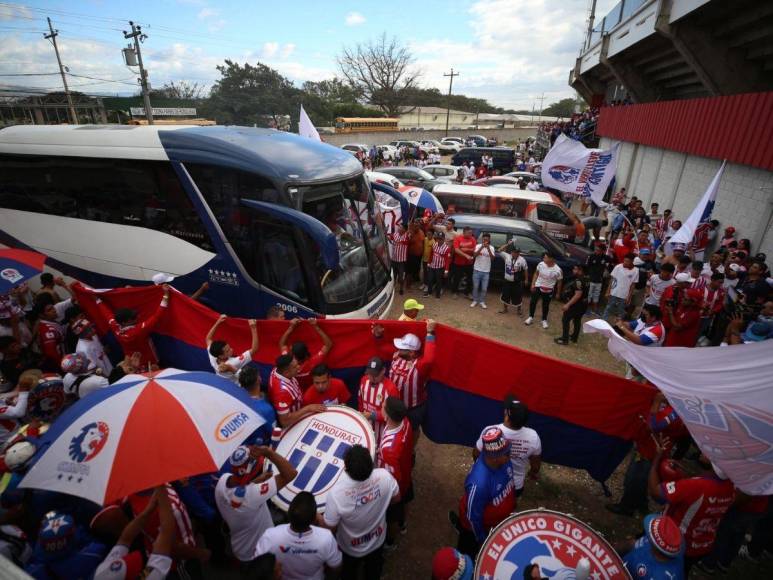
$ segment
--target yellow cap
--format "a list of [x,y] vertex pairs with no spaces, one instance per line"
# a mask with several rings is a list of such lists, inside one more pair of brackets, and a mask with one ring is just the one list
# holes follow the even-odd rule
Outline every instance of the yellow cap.
[[412,309],[420,310],[424,309],[424,305],[420,304],[416,299],[411,298],[404,301],[404,310],[414,310]]

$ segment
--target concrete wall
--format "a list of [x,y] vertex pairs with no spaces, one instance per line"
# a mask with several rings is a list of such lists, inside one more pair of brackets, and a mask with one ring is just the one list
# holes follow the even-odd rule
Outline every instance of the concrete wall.
[[[629,195],[635,195],[642,199],[646,208],[653,202],[659,203],[661,210],[671,208],[677,219],[685,220],[698,202],[721,165],[721,161],[632,143],[624,142],[621,147],[617,173],[619,186],[625,186]],[[721,182],[713,215],[720,223],[722,228],[732,225],[737,229],[737,237],[751,239],[753,252],[761,251],[773,257],[773,172],[741,165],[729,164],[726,168]],[[613,140],[602,137],[600,147],[605,149],[612,146]]]
[[[430,139],[440,141],[445,135],[445,130],[434,131],[429,130],[427,131],[408,131],[388,132],[356,133],[321,135],[325,142],[333,145],[340,146],[348,143],[385,144],[395,140],[421,140]],[[465,137],[471,134],[478,134],[488,137],[496,137],[500,142],[522,140],[536,135],[536,128],[517,128],[482,130],[449,131],[449,136]]]

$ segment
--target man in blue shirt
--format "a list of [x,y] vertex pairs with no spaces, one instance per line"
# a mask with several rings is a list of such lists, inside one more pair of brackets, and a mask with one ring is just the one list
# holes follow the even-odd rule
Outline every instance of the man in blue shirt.
[[249,445],[269,446],[271,443],[272,432],[276,424],[276,414],[274,409],[270,403],[263,397],[261,389],[261,379],[257,369],[252,366],[246,366],[242,370],[238,377],[239,383],[247,392],[251,398],[251,406],[253,410],[265,420],[264,424],[253,432],[247,439],[244,444]]
[[644,521],[644,534],[634,542],[632,547],[625,555],[623,559],[625,565],[632,577],[645,580],[684,580],[684,544],[680,529],[670,517],[658,514],[649,514]]

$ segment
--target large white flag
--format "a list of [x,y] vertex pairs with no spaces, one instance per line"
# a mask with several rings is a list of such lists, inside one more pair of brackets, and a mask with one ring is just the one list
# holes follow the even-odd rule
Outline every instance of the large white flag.
[[299,130],[299,135],[304,136],[319,141],[321,141],[320,135],[309,118],[302,105],[300,107]]
[[730,478],[742,492],[752,495],[768,495],[773,493],[773,370],[773,339],[748,344],[703,348],[665,347],[656,348],[636,345],[619,336],[606,321],[598,319],[585,322],[583,331],[601,333],[609,338],[608,347],[612,354],[627,361],[662,391],[684,422],[701,451]]
[[572,192],[585,197],[589,197],[599,206],[604,206],[603,197],[616,172],[619,147],[619,143],[608,150],[594,149],[588,149],[580,142],[570,138],[562,133],[558,137],[543,161],[541,176],[542,183],[546,186],[566,192]]
[[681,227],[670,239],[666,245],[666,250],[669,254],[673,244],[679,244],[685,247],[693,240],[696,230],[701,223],[706,223],[710,220],[722,176],[726,165],[726,161],[724,161],[697,205],[687,219],[683,222]]

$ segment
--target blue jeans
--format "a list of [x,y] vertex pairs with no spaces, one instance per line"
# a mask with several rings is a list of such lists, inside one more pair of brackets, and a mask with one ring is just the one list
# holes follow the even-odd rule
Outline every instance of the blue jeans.
[[474,270],[473,273],[473,292],[472,290],[473,301],[478,302],[485,302],[489,280],[490,273]]
[[621,298],[613,296],[609,296],[607,304],[603,313],[602,318],[606,320],[612,313],[616,316],[622,317],[625,313],[625,300]]

